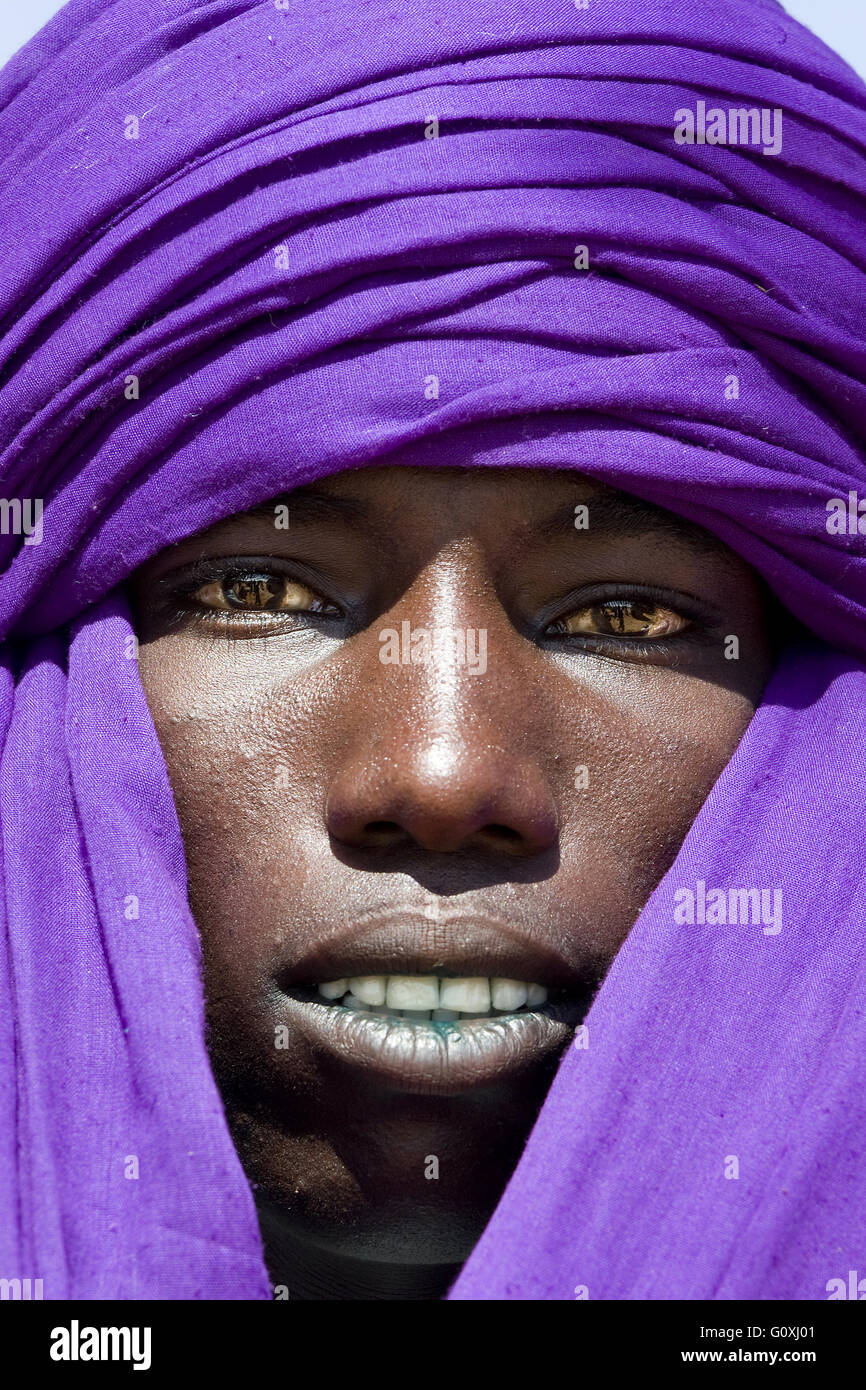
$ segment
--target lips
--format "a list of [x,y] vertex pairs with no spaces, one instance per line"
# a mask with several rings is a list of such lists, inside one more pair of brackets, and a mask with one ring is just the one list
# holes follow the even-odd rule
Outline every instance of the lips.
[[438,906],[427,910],[411,909],[364,915],[347,928],[322,937],[311,950],[280,972],[279,984],[311,986],[346,977],[377,975],[439,974],[457,977],[500,977],[533,981],[549,989],[575,987],[580,977],[575,963],[566,959],[551,943],[533,938],[506,920],[476,913],[470,914]]
[[[387,1088],[418,1094],[453,1094],[504,1082],[557,1056],[589,1006],[593,989],[552,945],[529,938],[511,923],[485,916],[468,915],[438,907],[427,911],[412,910],[369,915],[319,941],[309,953],[278,972],[278,1011],[312,1048],[334,1064]],[[352,993],[328,989],[328,983],[359,978],[439,979],[445,998],[449,981],[500,980],[533,982],[533,992],[513,1011],[492,1009],[483,1017],[431,1010],[429,1018],[422,1011],[359,1007]]]

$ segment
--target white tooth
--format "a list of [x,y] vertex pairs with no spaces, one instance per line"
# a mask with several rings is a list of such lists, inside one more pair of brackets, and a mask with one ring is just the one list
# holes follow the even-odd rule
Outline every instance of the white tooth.
[[347,992],[349,985],[348,979],[341,979],[324,983],[318,985],[318,990],[321,995],[329,999],[337,999]]
[[421,1010],[405,1009],[401,1012],[406,1020],[430,1021],[431,1014],[431,1010]]
[[464,979],[444,979],[440,980],[439,1002],[442,1007],[456,1010],[461,1013],[486,1013],[490,1007],[490,986],[487,978],[466,978]]
[[527,1004],[530,1006],[537,1006],[545,1003],[548,996],[548,992],[546,988],[537,984],[529,984],[527,992]]
[[343,1001],[343,1006],[359,1011],[369,1011],[370,1007],[367,1003],[355,997],[352,993],[348,993]]
[[385,1003],[392,1009],[430,1010],[439,1006],[439,979],[434,976],[405,976],[396,975],[388,977]]
[[452,1009],[439,1008],[432,1010],[432,1020],[439,1021],[457,1021],[460,1016],[457,1011]]
[[494,978],[491,982],[491,1000],[494,1008],[509,1011],[516,1010],[527,1002],[527,987],[525,983],[515,980],[504,978]]
[[386,975],[374,975],[373,976],[355,977],[350,978],[348,982],[349,987],[357,998],[370,1005],[375,1006],[384,1005],[386,996]]

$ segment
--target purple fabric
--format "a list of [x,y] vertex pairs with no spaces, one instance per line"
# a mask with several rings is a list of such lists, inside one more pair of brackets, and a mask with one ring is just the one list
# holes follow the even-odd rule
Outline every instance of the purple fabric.
[[[230,1140],[203,1042],[198,937],[186,903],[183,852],[167,774],[138,677],[122,581],[167,543],[312,477],[374,462],[574,467],[702,523],[751,562],[815,637],[783,657],[748,732],[622,949],[557,1077],[515,1175],[452,1293],[452,1298],[826,1298],[828,1281],[866,1270],[866,1025],[863,826],[866,797],[866,546],[855,507],[866,494],[866,88],[773,0],[592,0],[588,8],[520,0],[427,0],[415,6],[341,0],[72,0],[0,75],[0,473],[3,497],[45,501],[41,543],[0,534],[2,925],[7,947],[0,957],[0,1277],[43,1278],[46,1298],[269,1298],[251,1193]],[[783,930],[675,922],[676,893],[694,885],[782,891]],[[675,143],[675,112],[705,106],[783,111],[783,149]],[[826,502],[853,494],[854,534],[828,532]]]

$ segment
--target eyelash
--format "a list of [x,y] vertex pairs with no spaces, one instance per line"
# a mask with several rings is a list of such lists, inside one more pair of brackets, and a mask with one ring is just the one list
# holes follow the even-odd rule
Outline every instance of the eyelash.
[[[581,591],[572,594],[556,605],[557,612],[544,624],[543,637],[546,642],[592,653],[651,657],[671,653],[708,637],[712,622],[707,610],[692,596],[672,592],[655,586],[606,584],[597,586],[589,592]],[[554,633],[549,630],[555,623],[582,609],[617,603],[624,605],[648,601],[670,610],[686,621],[687,626],[680,632],[667,636],[648,639],[619,636],[615,634]]]
[[[311,619],[333,621],[346,617],[342,607],[320,592],[317,580],[303,572],[303,566],[283,569],[275,567],[273,560],[261,560],[251,557],[241,564],[222,561],[198,565],[184,577],[166,583],[163,597],[165,622],[172,628],[188,621],[200,625],[230,627],[235,630],[226,636],[236,636],[242,631],[245,638],[265,631],[272,635],[288,630],[296,630]],[[334,612],[318,612],[308,609],[281,612],[273,610],[227,610],[210,608],[191,603],[192,595],[209,582],[226,583],[253,573],[266,573],[307,587]]]
[[[188,622],[234,628],[232,635],[254,636],[266,632],[272,635],[305,626],[314,617],[318,622],[344,619],[348,615],[340,605],[320,592],[317,579],[298,565],[284,569],[275,568],[272,560],[251,557],[242,564],[221,561],[198,565],[181,578],[165,585],[165,621],[172,627]],[[606,584],[597,586],[588,593],[580,590],[557,603],[555,614],[544,621],[539,635],[544,642],[592,653],[655,657],[706,637],[711,624],[705,611],[693,597],[651,586]],[[227,582],[255,572],[268,573],[305,585],[335,612],[317,613],[307,608],[290,612],[212,609],[190,603],[193,593],[209,582]],[[644,601],[668,608],[686,621],[688,626],[679,633],[650,639],[604,634],[550,632],[553,624],[582,609],[616,603],[624,605]]]

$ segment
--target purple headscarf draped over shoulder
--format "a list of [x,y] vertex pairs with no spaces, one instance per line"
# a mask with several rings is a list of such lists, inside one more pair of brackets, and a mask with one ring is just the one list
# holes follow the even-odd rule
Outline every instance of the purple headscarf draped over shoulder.
[[[451,1298],[823,1298],[866,1259],[866,974],[863,823],[866,816],[866,89],[850,70],[771,0],[605,0],[580,9],[569,0],[428,0],[409,7],[368,0],[71,0],[0,75],[0,567],[0,929],[0,1277],[43,1278],[45,1298],[269,1298],[251,1192],[231,1142],[204,1046],[198,936],[186,900],[184,856],[167,773],[140,683],[122,581],[163,546],[294,485],[345,468],[380,463],[571,467],[700,522],[750,562],[813,636],[783,656],[748,731],[614,962],[575,1045],[568,1049],[518,1168]],[[756,926],[677,921],[682,887],[766,891],[784,910]]]

